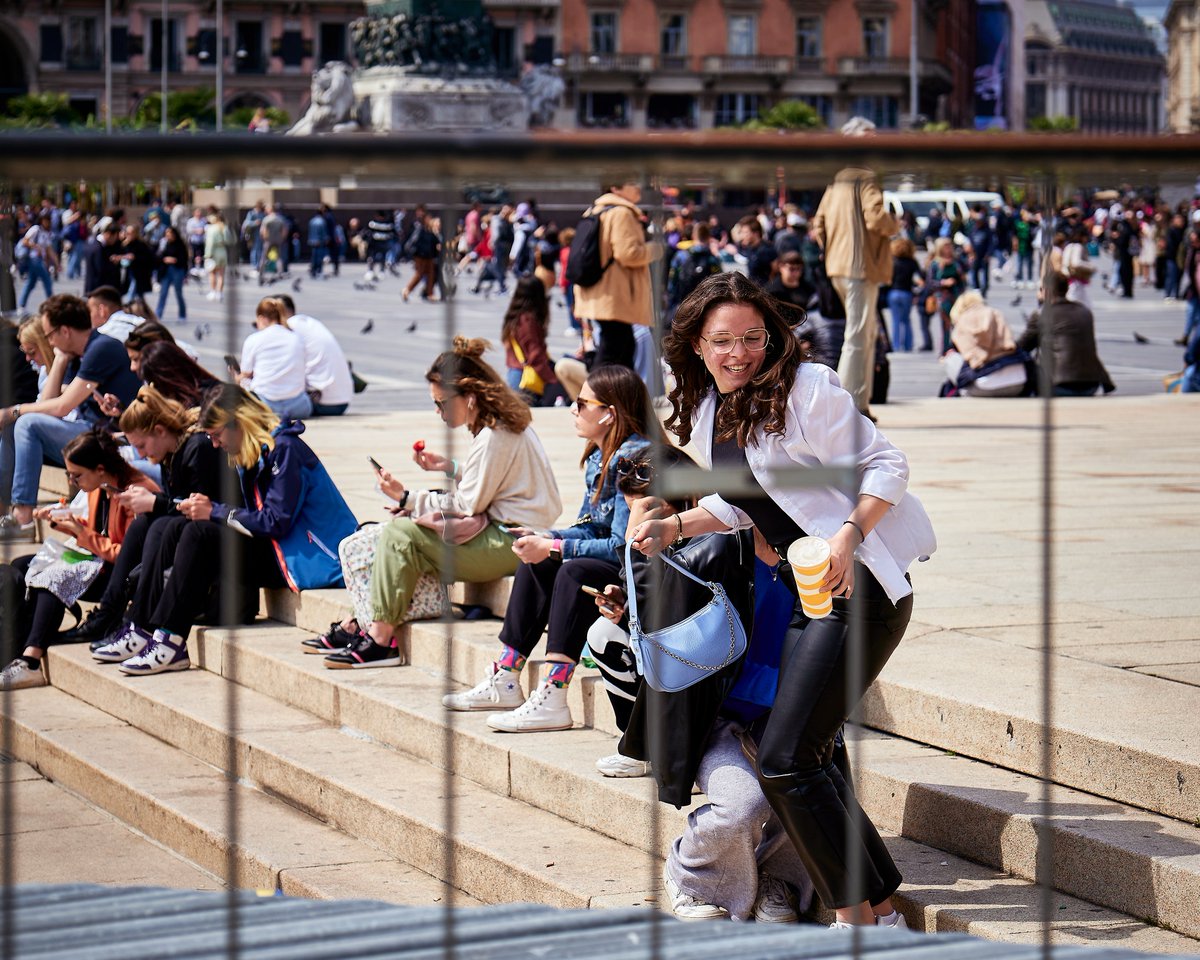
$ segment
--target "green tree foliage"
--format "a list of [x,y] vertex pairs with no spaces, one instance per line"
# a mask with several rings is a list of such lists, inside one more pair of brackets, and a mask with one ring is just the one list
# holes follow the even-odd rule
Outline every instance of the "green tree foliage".
[[70,105],[68,93],[32,93],[14,97],[9,100],[5,116],[0,119],[0,125],[5,127],[43,129],[80,123],[82,119]]
[[[167,100],[169,127],[186,129],[215,128],[215,91],[211,88],[203,87],[169,92]],[[161,93],[154,93],[147,96],[138,106],[134,114],[134,126],[140,128],[155,128],[161,124]]]
[[786,100],[762,111],[757,119],[750,121],[744,125],[744,129],[753,130],[814,130],[823,128],[824,124],[820,116],[812,106],[799,100]]
[[1033,117],[1029,122],[1029,129],[1034,131],[1049,132],[1076,132],[1079,128],[1078,118],[1066,116],[1057,116],[1053,117],[1043,116]]
[[[245,131],[257,109],[250,106],[243,106],[228,112],[225,116],[225,128],[232,131]],[[273,131],[281,132],[290,126],[290,119],[288,113],[281,109],[269,106],[266,110],[266,116],[270,123]]]

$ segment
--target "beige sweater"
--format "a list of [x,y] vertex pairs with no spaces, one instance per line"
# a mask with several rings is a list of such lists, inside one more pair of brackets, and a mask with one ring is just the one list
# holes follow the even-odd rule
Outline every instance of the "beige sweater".
[[448,492],[414,491],[408,506],[414,516],[439,511],[468,515],[485,513],[493,520],[537,530],[549,529],[562,512],[562,504],[550,463],[536,432],[530,427],[519,433],[498,429],[483,428],[473,439],[466,460],[460,463],[459,479],[454,489]]

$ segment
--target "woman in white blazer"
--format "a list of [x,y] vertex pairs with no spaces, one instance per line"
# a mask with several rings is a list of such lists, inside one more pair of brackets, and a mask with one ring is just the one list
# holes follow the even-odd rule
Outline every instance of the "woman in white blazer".
[[[832,552],[826,585],[834,594],[833,613],[822,619],[808,620],[798,601],[783,647],[778,695],[758,752],[758,779],[804,861],[823,903],[837,912],[836,926],[903,923],[889,901],[902,879],[888,851],[831,760],[834,737],[901,640],[912,611],[912,589],[907,572],[913,561],[931,554],[937,543],[922,504],[908,490],[908,461],[857,408],[830,368],[810,362],[774,300],[737,272],[707,279],[679,308],[663,346],[676,380],[667,427],[685,444],[692,442],[702,465],[747,468],[761,489],[751,496],[713,494],[680,515],[639,524],[631,534],[637,548],[650,555],[686,536],[755,526],[782,556],[791,542],[804,535],[828,539]],[[856,495],[836,487],[804,485],[775,472],[800,467],[849,468]],[[857,590],[863,640],[861,677],[849,678],[850,597]],[[790,567],[781,562],[780,574],[790,579]]]

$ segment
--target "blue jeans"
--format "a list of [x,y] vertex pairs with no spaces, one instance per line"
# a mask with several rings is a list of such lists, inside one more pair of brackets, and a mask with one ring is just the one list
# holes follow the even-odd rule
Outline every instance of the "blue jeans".
[[33,505],[37,502],[43,458],[49,459],[52,463],[63,465],[62,449],[75,437],[89,429],[91,425],[84,421],[67,421],[46,414],[30,413],[19,417],[13,428],[13,441],[15,457],[11,499],[12,504]]
[[1177,298],[1179,293],[1180,273],[1180,269],[1177,263],[1173,260],[1167,258],[1166,267],[1164,291],[1164,298]]
[[323,264],[326,253],[326,247],[323,245],[313,245],[311,249],[310,276],[315,277],[321,275],[323,270]]
[[1032,282],[1034,277],[1033,264],[1033,253],[1031,251],[1027,253],[1018,253],[1018,262],[1016,278],[1019,281],[1023,280]]
[[888,292],[887,302],[892,322],[892,333],[893,349],[898,351],[909,352],[913,349],[913,336],[911,318],[911,312],[913,304],[913,294],[906,291],[893,289]]
[[69,254],[67,269],[67,279],[76,279],[80,277],[82,271],[81,267],[85,250],[85,244],[81,241],[75,241]]
[[972,286],[986,298],[990,284],[990,261],[988,257],[978,257],[970,268]]
[[1181,392],[1186,393],[1200,393],[1200,366],[1193,364],[1185,368],[1182,380]]
[[256,230],[254,241],[251,247],[250,254],[250,260],[252,269],[259,269],[262,260],[264,249],[264,242],[262,236]]
[[183,288],[186,272],[183,266],[177,264],[166,266],[164,273],[160,282],[160,294],[156,313],[162,319],[170,290],[174,287],[180,322],[187,320],[187,312],[183,294]]
[[53,289],[52,280],[48,269],[43,261],[31,257],[28,262],[28,268],[23,288],[19,298],[18,306],[21,310],[25,309],[28,300],[34,288],[39,281],[43,284],[47,298],[53,295]]
[[1200,295],[1186,301],[1186,316],[1184,337],[1185,341],[1189,341],[1193,332],[1200,323]]
[[259,397],[282,420],[302,420],[312,416],[313,407],[310,395],[306,392],[300,394],[295,397],[282,400],[272,400]]

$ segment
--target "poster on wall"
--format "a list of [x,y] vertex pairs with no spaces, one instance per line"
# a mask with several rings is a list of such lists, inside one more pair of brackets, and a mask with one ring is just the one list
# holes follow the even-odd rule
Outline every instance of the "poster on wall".
[[976,67],[974,71],[974,112],[976,129],[1009,129],[1009,107],[1007,96],[1011,58],[1012,21],[1007,3],[1002,0],[980,0],[977,14]]

